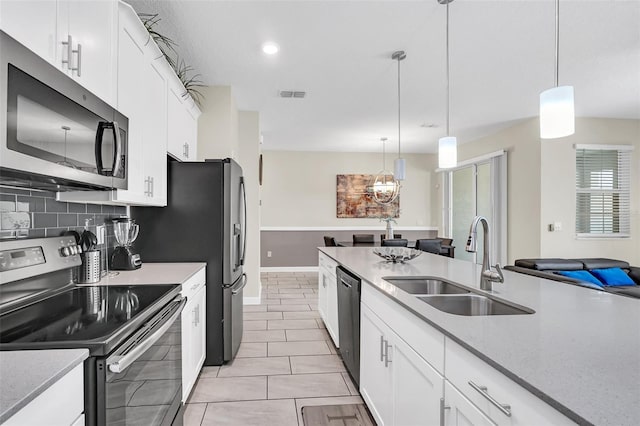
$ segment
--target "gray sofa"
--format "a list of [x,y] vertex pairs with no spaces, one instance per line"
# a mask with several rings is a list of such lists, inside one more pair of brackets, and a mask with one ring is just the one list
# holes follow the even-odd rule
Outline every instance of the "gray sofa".
[[629,297],[640,298],[640,268],[631,266],[627,262],[613,259],[599,258],[573,259],[549,258],[539,258],[535,259],[518,259],[513,266],[505,266],[505,269],[525,274],[544,278],[565,283],[593,288],[588,284],[581,280],[560,275],[558,271],[574,271],[613,268],[621,268],[634,281],[635,285],[623,286],[605,286],[603,291]]

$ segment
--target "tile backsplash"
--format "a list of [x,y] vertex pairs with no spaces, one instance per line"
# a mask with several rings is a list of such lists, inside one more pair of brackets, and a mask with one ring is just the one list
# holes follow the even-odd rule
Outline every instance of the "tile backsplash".
[[106,237],[105,244],[97,247],[102,253],[102,268],[106,270],[108,254],[116,244],[111,219],[119,217],[126,214],[126,207],[60,202],[55,200],[55,193],[51,192],[11,188],[0,186],[0,239],[15,238],[34,238],[58,236],[69,230],[74,230],[80,233],[84,230],[85,221],[89,219],[89,230],[96,234],[96,225],[106,225]]

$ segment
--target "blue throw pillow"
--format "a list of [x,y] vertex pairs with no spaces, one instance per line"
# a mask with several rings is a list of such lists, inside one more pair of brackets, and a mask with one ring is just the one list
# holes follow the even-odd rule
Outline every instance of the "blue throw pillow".
[[620,268],[607,268],[605,269],[594,269],[590,271],[590,272],[607,286],[624,286],[635,285],[635,282]]
[[582,270],[576,271],[558,271],[557,274],[576,279],[580,280],[584,282],[584,284],[580,284],[588,287],[602,290],[604,288],[602,282],[588,271]]

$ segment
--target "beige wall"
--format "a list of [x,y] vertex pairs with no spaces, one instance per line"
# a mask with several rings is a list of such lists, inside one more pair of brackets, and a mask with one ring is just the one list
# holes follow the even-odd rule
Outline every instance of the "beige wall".
[[[626,120],[583,118],[576,121],[576,133],[569,137],[556,140],[543,140],[541,144],[542,167],[541,172],[541,228],[540,251],[542,257],[604,257],[625,260],[634,265],[640,265],[640,120]],[[577,239],[575,235],[575,176],[576,170],[574,144],[601,144],[634,145],[634,150],[632,154],[631,238],[621,239]],[[562,225],[562,231],[548,232],[548,225],[559,221]]]
[[[342,227],[355,226],[385,226],[377,219],[336,219],[336,174],[376,174],[382,168],[382,153],[297,152],[285,151],[264,151],[263,156],[264,162],[261,223],[262,227],[309,227],[332,226]],[[437,164],[437,156],[430,154],[413,154],[404,156],[407,160],[406,179],[402,184],[400,203],[401,213],[396,226],[438,226],[438,206],[433,203],[431,199],[436,184],[434,171]],[[387,159],[387,168],[392,169],[393,156],[389,155]]]
[[237,133],[238,137],[238,160],[243,169],[243,175],[245,180],[247,200],[247,244],[244,271],[247,275],[248,281],[244,291],[244,298],[258,297],[260,289],[260,216],[258,170],[260,140],[259,114],[255,112],[240,111],[237,115],[238,119]]
[[209,86],[201,88],[204,100],[202,107],[202,113],[198,121],[198,160],[232,157],[237,160],[239,151],[238,130],[238,113],[232,93],[232,88],[227,86]]

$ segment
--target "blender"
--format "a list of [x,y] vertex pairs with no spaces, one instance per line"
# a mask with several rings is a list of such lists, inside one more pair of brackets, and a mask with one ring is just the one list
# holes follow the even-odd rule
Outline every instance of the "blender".
[[122,217],[112,220],[113,224],[115,237],[118,244],[111,256],[111,270],[134,270],[141,267],[141,262],[140,255],[132,252],[131,246],[137,237],[139,229],[139,225],[133,220],[128,217]]

